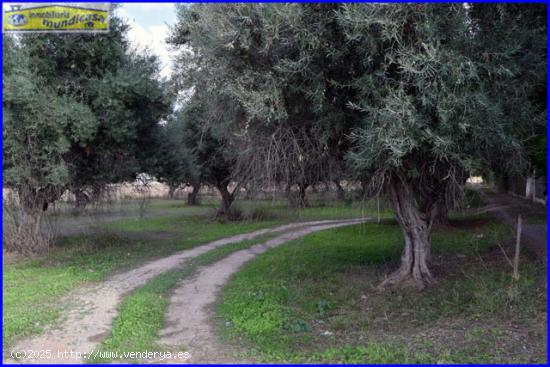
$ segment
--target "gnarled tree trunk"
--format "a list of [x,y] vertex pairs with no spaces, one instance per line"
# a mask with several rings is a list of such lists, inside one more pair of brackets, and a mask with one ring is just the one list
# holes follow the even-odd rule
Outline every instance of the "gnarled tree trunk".
[[297,192],[292,192],[292,185],[288,184],[286,188],[286,195],[289,201],[290,206],[294,207],[301,208],[307,207],[309,203],[308,203],[306,195],[307,188],[311,185],[308,184],[300,183],[296,185],[299,187]]
[[75,197],[75,209],[80,210],[84,210],[87,205],[90,201],[90,197],[81,189],[74,189],[73,193]]
[[174,199],[175,191],[177,190],[178,186],[176,185],[169,185],[168,195],[169,199]]
[[336,189],[337,199],[340,201],[345,201],[346,199],[346,195],[345,191],[341,185],[340,182],[340,180],[335,180],[333,181],[336,187]]
[[309,186],[309,184],[301,183],[297,186],[299,186],[299,195],[297,205],[302,208],[304,208],[308,206],[308,203],[306,195],[306,191]]
[[295,206],[295,200],[292,191],[292,184],[288,183],[286,183],[285,188],[285,196],[287,199],[290,206]]
[[52,244],[56,232],[51,228],[45,228],[42,225],[44,213],[48,208],[48,204],[53,202],[60,197],[64,188],[52,186],[37,189],[26,185],[21,185],[15,189],[18,195],[17,199],[7,204],[4,209],[4,213],[9,224],[5,229],[4,238],[4,244],[7,249],[14,250],[23,253],[39,252],[46,249]]
[[228,185],[225,183],[216,184],[222,198],[221,205],[218,211],[218,216],[224,216],[228,214],[235,197],[235,193],[236,189],[231,193],[228,189]]
[[198,205],[198,192],[199,194],[201,184],[199,182],[198,184],[194,184],[192,185],[193,189],[189,194],[188,192],[187,203],[189,205]]
[[433,277],[428,267],[428,263],[430,259],[431,241],[432,226],[436,212],[435,205],[431,205],[424,210],[420,210],[417,206],[413,191],[409,184],[401,182],[392,183],[390,190],[391,198],[396,214],[397,220],[403,233],[405,242],[401,258],[401,263],[399,269],[393,273],[380,284],[379,288],[383,290],[386,286],[397,285],[414,285],[420,289],[433,282]]
[[368,190],[368,181],[366,180],[360,180],[361,190],[361,198],[365,198],[367,196]]

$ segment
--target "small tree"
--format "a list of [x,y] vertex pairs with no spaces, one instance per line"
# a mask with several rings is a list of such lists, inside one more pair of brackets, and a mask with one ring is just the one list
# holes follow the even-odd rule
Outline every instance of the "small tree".
[[[221,125],[213,123],[218,115],[214,112],[208,110],[216,96],[207,95],[197,92],[183,109],[177,113],[176,118],[183,132],[183,139],[185,150],[192,153],[193,173],[189,182],[194,188],[194,193],[198,192],[201,183],[211,185],[217,188],[222,198],[218,213],[219,217],[229,215],[230,208],[236,196],[242,182],[238,177],[234,175],[235,167],[236,148],[226,139],[224,134],[220,129]],[[230,118],[232,110],[228,109],[225,114]],[[231,182],[235,182],[236,186],[231,190],[230,186]]]
[[[175,190],[184,185],[194,186],[192,194],[196,194],[200,185],[199,173],[191,150],[188,146],[187,133],[184,128],[185,126],[177,114],[168,118],[167,122],[159,127],[157,142],[156,163],[153,172],[158,180],[168,185],[169,189],[169,197],[173,198]],[[196,205],[196,198],[187,200],[189,205]]]
[[152,163],[153,136],[159,121],[170,110],[170,98],[158,76],[158,61],[147,54],[137,54],[131,51],[125,38],[127,27],[118,17],[111,17],[110,22],[111,28],[109,34],[22,34],[15,38],[4,36],[3,106],[4,110],[3,138],[5,143],[4,154],[4,184],[18,193],[18,199],[26,214],[31,213],[37,232],[40,226],[41,213],[67,189],[77,193],[77,205],[85,205],[87,198],[86,189],[98,196],[105,184],[133,180],[141,172],[147,171]]

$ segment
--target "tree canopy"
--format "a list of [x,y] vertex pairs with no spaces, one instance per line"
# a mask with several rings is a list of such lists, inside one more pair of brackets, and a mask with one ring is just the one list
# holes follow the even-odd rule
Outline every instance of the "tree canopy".
[[159,121],[170,111],[171,99],[158,74],[158,62],[155,57],[133,51],[126,40],[127,25],[114,15],[110,20],[110,32],[106,34],[22,34],[15,39],[5,34],[4,82],[4,171],[7,178],[5,185],[20,189],[25,181],[26,190],[40,196],[28,199],[42,206],[57,199],[65,189],[70,189],[77,193],[85,189],[101,190],[106,184],[130,180],[151,168],[154,145],[153,140]]

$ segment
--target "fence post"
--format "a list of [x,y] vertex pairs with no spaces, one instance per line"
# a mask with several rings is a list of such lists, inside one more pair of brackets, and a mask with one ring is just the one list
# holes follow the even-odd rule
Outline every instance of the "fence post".
[[515,253],[513,271],[513,279],[518,281],[519,277],[519,263],[520,247],[522,228],[522,221],[521,214],[519,214],[517,219],[516,236],[516,240]]

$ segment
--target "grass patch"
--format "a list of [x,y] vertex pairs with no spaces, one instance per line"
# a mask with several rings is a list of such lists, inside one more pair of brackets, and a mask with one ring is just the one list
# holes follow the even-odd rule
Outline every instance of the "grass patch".
[[30,262],[25,265],[11,267],[3,271],[3,327],[4,345],[8,345],[14,336],[24,336],[34,333],[41,333],[45,325],[54,321],[59,317],[61,309],[52,305],[57,296],[64,293],[73,288],[75,283],[79,283],[87,279],[87,275],[74,266],[49,268],[44,268]]
[[404,348],[380,343],[373,342],[365,346],[355,346],[349,345],[338,347],[330,347],[321,352],[317,352],[309,354],[305,353],[299,353],[291,355],[275,352],[263,353],[249,353],[248,356],[252,358],[256,357],[263,360],[268,360],[272,362],[289,363],[301,363],[314,364],[325,363],[329,363],[358,364],[424,364],[432,362],[430,356],[424,353],[411,353]]
[[[436,228],[433,238],[434,273],[439,280],[438,284],[421,293],[411,290],[377,293],[372,290],[383,277],[396,267],[402,246],[402,238],[399,228],[393,223],[356,225],[319,232],[291,242],[261,255],[246,265],[227,285],[217,308],[222,320],[219,328],[228,340],[243,339],[246,349],[255,351],[253,356],[263,362],[386,363],[412,363],[465,362],[473,363],[546,362],[545,347],[540,341],[547,333],[539,325],[541,315],[546,315],[546,287],[536,284],[537,274],[545,271],[522,257],[521,280],[515,284],[511,280],[511,270],[499,250],[493,251],[493,246],[512,237],[507,226],[481,218],[454,221],[452,226]],[[479,334],[467,336],[465,332],[477,328]],[[494,332],[502,330],[500,339],[495,342]],[[531,350],[521,349],[527,344]]]
[[16,338],[43,331],[44,327],[59,318],[63,307],[58,303],[59,297],[83,282],[96,281],[103,278],[114,269],[128,263],[135,262],[139,255],[135,255],[134,248],[145,248],[148,244],[142,242],[132,243],[127,239],[114,236],[103,235],[94,237],[83,237],[66,239],[61,247],[42,257],[18,262],[4,267],[3,276],[3,340],[4,348],[10,345]]
[[[212,225],[223,224],[222,228],[234,226],[254,225],[258,226],[262,224],[266,226],[299,221],[354,218],[358,217],[391,218],[394,214],[382,206],[379,211],[374,202],[359,202],[350,204],[340,203],[333,203],[329,206],[320,206],[301,208],[289,208],[286,202],[280,201],[253,201],[245,200],[234,203],[234,209],[242,213],[243,220],[228,221],[223,219],[212,219],[215,213],[214,206],[209,211],[207,206],[197,207],[188,207],[193,209],[201,208],[203,216],[191,216],[174,211],[175,215],[164,216],[145,220],[137,218],[130,218],[107,224],[108,228],[115,230],[132,232],[153,231],[172,231],[176,232],[182,229],[182,223],[195,220]],[[210,232],[216,228],[209,228],[206,232]]]
[[[174,289],[180,280],[189,276],[195,272],[198,267],[205,266],[216,262],[232,253],[266,241],[275,235],[263,235],[254,239],[226,245],[207,252],[185,263],[181,268],[168,271],[156,277],[143,286],[137,289],[125,299],[118,308],[118,315],[115,320],[110,335],[99,347],[100,353],[107,356],[116,353],[120,356],[123,352],[134,351],[160,351],[167,349],[157,343],[159,331],[165,326],[164,319],[166,310],[169,304],[170,291]],[[86,362],[91,363],[105,363],[114,361],[110,358],[97,358]],[[134,363],[140,362],[138,360],[130,360]]]

